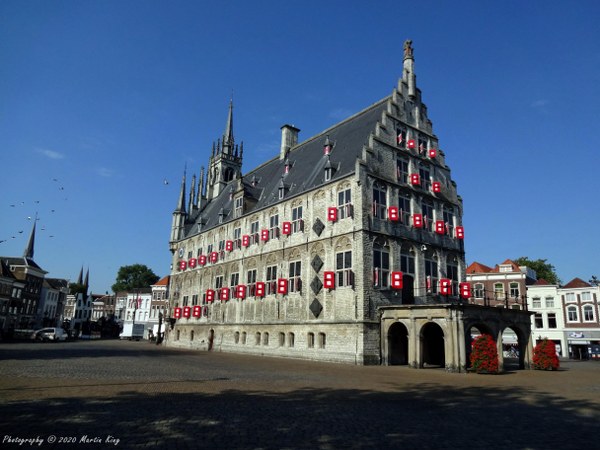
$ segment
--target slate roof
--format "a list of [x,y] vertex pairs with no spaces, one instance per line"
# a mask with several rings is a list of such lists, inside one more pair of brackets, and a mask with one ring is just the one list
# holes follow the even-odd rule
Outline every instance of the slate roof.
[[[284,167],[286,159],[280,159],[279,155],[245,174],[242,181],[246,200],[250,198],[256,202],[250,209],[246,208],[250,202],[246,202],[245,214],[279,203],[279,186],[282,180],[286,188],[284,201],[324,184],[324,169],[329,160],[333,171],[331,183],[355,172],[357,158],[361,158],[363,149],[371,134],[375,132],[377,122],[381,119],[392,96],[388,96],[360,112],[303,142],[296,145],[289,151],[287,159],[291,166],[289,173],[284,175]],[[239,180],[234,180],[215,198],[206,204],[200,212],[195,214],[186,225],[184,239],[198,233],[198,224],[202,222],[202,231],[218,226],[219,213],[224,212],[223,223],[233,219],[233,201],[230,194],[230,186],[236,186]],[[334,145],[328,159],[324,154],[323,148],[327,135]],[[253,179],[257,180],[256,186],[251,185]]]
[[0,256],[3,261],[7,262],[8,266],[27,266],[31,267],[36,268],[43,271],[43,270],[33,259],[24,257],[12,257]]

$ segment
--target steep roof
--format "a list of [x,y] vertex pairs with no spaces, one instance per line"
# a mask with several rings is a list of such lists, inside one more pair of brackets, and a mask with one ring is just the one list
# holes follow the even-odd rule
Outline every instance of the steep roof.
[[511,266],[514,272],[520,272],[520,270],[519,266],[515,262],[510,259],[506,259],[503,263],[496,265],[494,269],[494,272],[499,272],[499,268],[500,266],[509,265]]
[[569,289],[580,288],[593,287],[588,283],[581,279],[577,277],[568,282],[565,286],[564,284],[563,289]]
[[171,277],[167,275],[152,285],[153,286],[168,286],[170,278]]
[[478,262],[474,262],[468,266],[466,270],[467,275],[468,274],[481,273],[488,273],[493,271],[494,269]]
[[542,278],[537,279],[533,285],[539,286],[552,285],[551,283],[550,283],[546,280]]
[[8,266],[27,266],[35,268],[43,271],[39,265],[33,261],[33,259],[25,257],[12,257],[0,256],[0,260],[1,259],[7,262]]
[[[285,187],[285,200],[325,184],[324,167],[329,163],[333,169],[331,183],[352,174],[355,170],[357,158],[362,158],[363,149],[372,133],[375,133],[377,123],[387,109],[391,96],[388,96],[360,112],[303,142],[291,148],[287,156],[287,160],[291,167],[286,175],[284,169],[286,158],[282,159],[278,156],[245,174],[242,181],[246,198],[251,198],[254,202],[247,202],[245,214],[279,203],[279,186],[282,181]],[[223,213],[223,223],[233,218],[233,200],[228,186],[215,198],[207,203],[205,207],[186,226],[184,236],[188,237],[197,233],[199,223],[204,230],[219,226],[219,212]],[[329,156],[324,155],[323,147],[327,135],[334,144]],[[233,179],[229,186],[235,186],[238,181]],[[256,184],[252,185],[252,180],[256,180]]]

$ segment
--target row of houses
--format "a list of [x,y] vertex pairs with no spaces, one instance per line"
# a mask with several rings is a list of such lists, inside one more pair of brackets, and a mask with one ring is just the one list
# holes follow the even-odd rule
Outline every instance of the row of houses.
[[532,341],[534,345],[545,339],[554,341],[558,356],[575,359],[589,359],[591,345],[600,345],[600,286],[591,284],[579,278],[575,278],[564,285],[552,284],[543,279],[537,279],[535,271],[519,265],[509,259],[493,267],[476,262],[469,265],[465,274],[471,288],[470,303],[486,306],[516,309],[526,308],[531,314]]
[[89,269],[83,278],[83,267],[75,283],[79,288],[75,294],[70,292],[68,279],[46,277],[48,273],[34,261],[35,223],[22,257],[0,256],[0,335],[5,338],[16,337],[31,330],[46,327],[64,326],[75,335],[100,335],[102,326],[109,324],[121,326],[128,321],[146,324],[145,329],[152,329],[158,322],[159,314],[165,315],[167,306],[169,276],[165,277],[152,286],[131,292],[121,292],[114,294],[99,294],[88,293],[89,281]]

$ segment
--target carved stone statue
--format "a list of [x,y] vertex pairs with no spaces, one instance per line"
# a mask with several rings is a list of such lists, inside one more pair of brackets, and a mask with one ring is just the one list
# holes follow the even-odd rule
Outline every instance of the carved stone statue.
[[404,58],[412,58],[413,56],[412,40],[406,40],[404,43]]

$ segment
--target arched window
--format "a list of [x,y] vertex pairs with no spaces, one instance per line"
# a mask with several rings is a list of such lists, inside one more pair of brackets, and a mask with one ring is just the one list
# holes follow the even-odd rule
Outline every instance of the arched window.
[[387,186],[384,184],[376,181],[373,185],[373,203],[372,208],[373,216],[382,219],[386,219],[387,215]]
[[573,305],[572,305],[567,307],[567,321],[570,322],[579,322],[577,306]]
[[381,288],[386,288],[389,286],[390,256],[389,247],[386,242],[375,241],[373,249],[373,286]]
[[315,341],[315,337],[314,333],[310,332],[309,332],[307,336],[307,344],[308,348],[314,348]]
[[294,333],[290,333],[292,332],[288,333],[288,346],[290,347],[294,347],[295,343],[295,337]]

